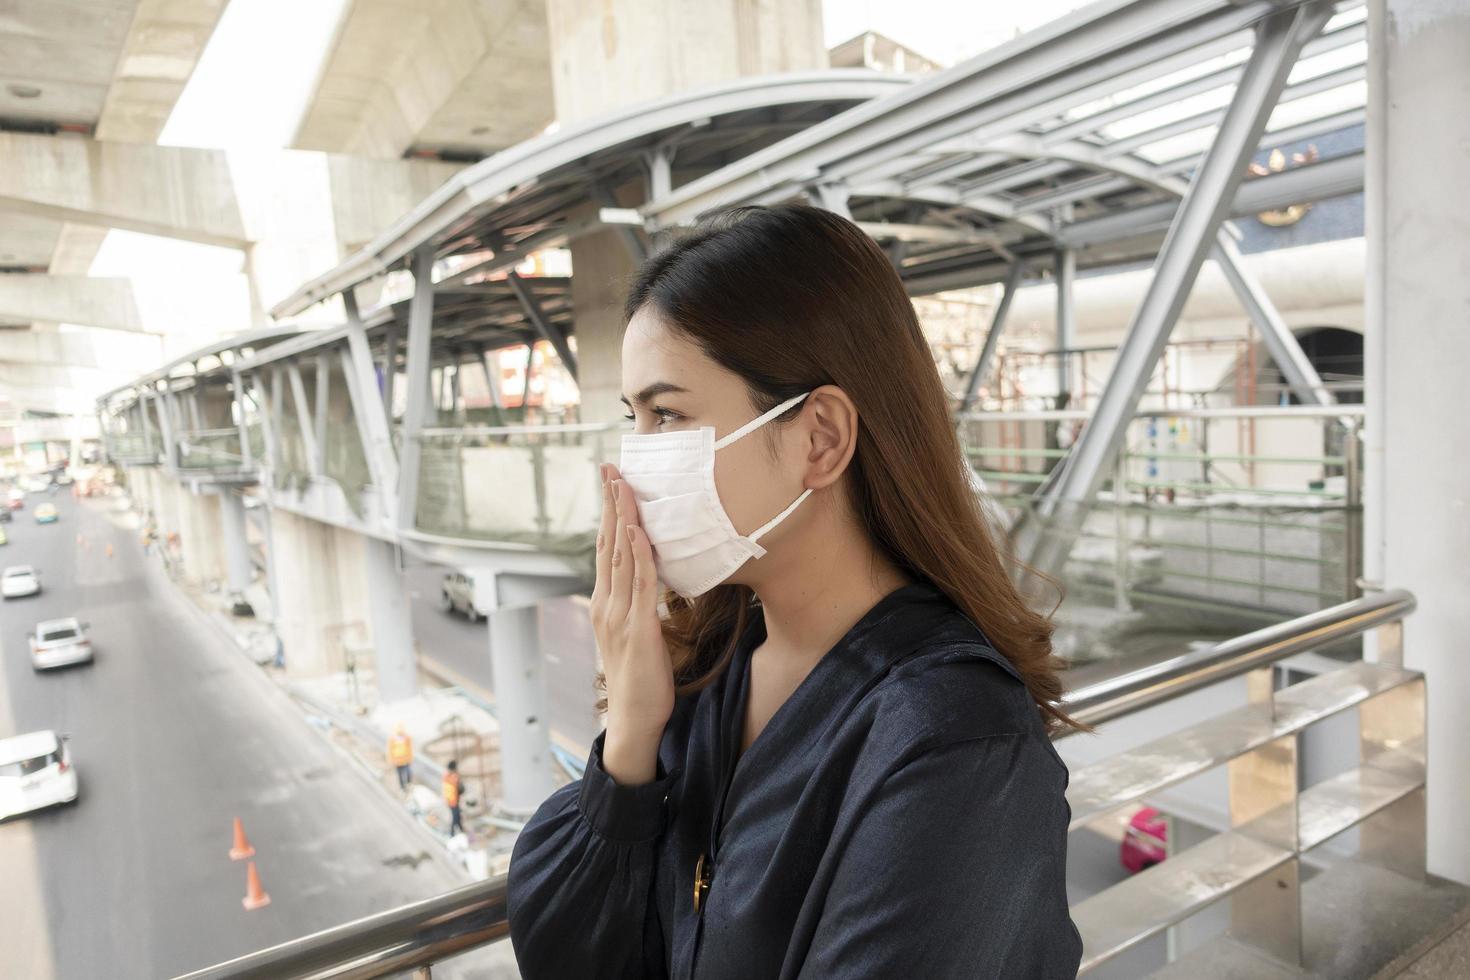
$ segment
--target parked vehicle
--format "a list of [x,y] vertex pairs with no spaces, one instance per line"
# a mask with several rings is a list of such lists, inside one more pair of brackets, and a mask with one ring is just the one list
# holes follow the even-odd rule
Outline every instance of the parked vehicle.
[[17,487],[12,487],[8,492],[7,497],[8,509],[13,510],[23,509],[25,502],[25,491]]
[[49,730],[28,733],[0,740],[0,819],[76,800],[79,794],[77,773],[71,762],[66,736]]
[[41,589],[38,573],[30,565],[8,566],[0,574],[0,597],[7,599],[36,595],[40,593]]
[[8,506],[0,505],[0,523],[10,523],[13,519],[13,515],[11,510]]
[[59,514],[55,505],[50,503],[41,503],[35,510],[34,514],[36,523],[41,524],[54,523],[59,520]]
[[73,617],[39,622],[29,638],[32,666],[36,671],[83,663],[90,663],[93,659],[93,650],[88,631],[89,625]]
[[440,606],[446,612],[461,612],[472,622],[477,622],[485,617],[484,613],[474,605],[474,583],[471,577],[459,572],[454,572],[445,575],[442,580]]

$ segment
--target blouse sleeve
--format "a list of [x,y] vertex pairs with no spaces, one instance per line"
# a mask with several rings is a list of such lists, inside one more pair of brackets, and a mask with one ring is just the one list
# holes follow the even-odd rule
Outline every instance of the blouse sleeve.
[[1081,938],[1070,917],[1065,883],[1067,831],[1071,813],[1064,794],[1069,774],[1033,737],[1018,733],[972,739],[929,749],[891,774],[862,815],[841,856],[799,977],[805,980],[845,980],[876,976],[1020,980],[1073,980],[1082,956]]
[[666,773],[660,759],[655,781],[635,786],[619,785],[602,766],[605,730],[594,740],[582,780],[560,787],[545,800],[522,830],[512,850],[507,886],[507,910],[512,944],[523,980],[561,980],[568,977],[649,979],[665,975],[662,944],[644,940],[651,904],[657,843],[666,829],[669,793],[682,768]]

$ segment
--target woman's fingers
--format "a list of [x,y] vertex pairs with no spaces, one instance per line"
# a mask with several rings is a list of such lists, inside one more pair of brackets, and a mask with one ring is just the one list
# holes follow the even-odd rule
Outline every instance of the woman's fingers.
[[610,560],[613,549],[617,521],[611,482],[608,473],[609,467],[603,464],[600,468],[603,481],[602,488],[602,511],[595,552],[596,571],[593,597],[595,601],[610,595],[611,580],[610,575],[611,567]]
[[630,606],[628,614],[630,623],[642,619],[657,621],[657,603],[656,572],[651,545],[647,536],[638,524],[629,522],[624,525],[628,535],[632,570]]
[[618,519],[613,540],[612,554],[610,560],[610,597],[608,616],[611,623],[622,622],[626,617],[631,595],[632,563],[629,548],[627,525],[633,518],[626,516],[635,513],[630,490],[622,480],[615,480],[611,482],[615,507]]

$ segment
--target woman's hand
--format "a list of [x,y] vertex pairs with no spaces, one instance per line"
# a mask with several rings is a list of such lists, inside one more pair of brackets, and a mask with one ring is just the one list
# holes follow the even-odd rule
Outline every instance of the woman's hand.
[[657,611],[656,575],[651,546],[641,527],[633,491],[622,481],[616,467],[606,463],[600,468],[603,480],[603,510],[596,548],[596,581],[591,600],[591,616],[597,644],[602,657],[608,705],[603,764],[609,775],[626,786],[646,783],[655,779],[658,747],[674,706],[673,670]]

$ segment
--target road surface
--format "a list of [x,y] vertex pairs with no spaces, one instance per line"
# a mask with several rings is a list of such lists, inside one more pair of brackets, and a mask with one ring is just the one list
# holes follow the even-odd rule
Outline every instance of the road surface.
[[[603,726],[593,710],[597,697],[593,684],[596,668],[596,653],[585,605],[570,597],[545,601],[541,608],[541,635],[553,731],[580,747],[583,757]],[[421,564],[404,571],[406,586],[410,591],[412,628],[420,654],[436,660],[482,691],[493,694],[494,682],[489,643],[489,628],[485,621],[471,624],[464,614],[445,612],[439,607],[440,581],[449,568]]]
[[[458,886],[464,882],[405,815],[312,728],[298,710],[177,593],[106,500],[84,501],[33,494],[8,528],[10,543],[0,547],[0,565],[32,564],[42,571],[42,595],[0,603],[0,735],[47,728],[68,732],[82,790],[77,804],[0,822],[0,976],[88,980],[168,977]],[[95,664],[36,675],[30,668],[26,635],[38,620],[68,615],[90,621],[97,651]],[[229,859],[232,818],[243,818],[270,906],[253,912],[242,908],[247,866]],[[62,520],[48,527],[34,524],[33,508],[47,498],[58,504]]]

